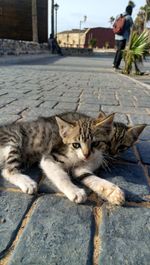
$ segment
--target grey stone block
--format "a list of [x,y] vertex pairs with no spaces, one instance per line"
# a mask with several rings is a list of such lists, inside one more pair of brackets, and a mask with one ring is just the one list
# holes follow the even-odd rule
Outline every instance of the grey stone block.
[[135,105],[133,100],[125,99],[119,99],[120,105],[122,105],[124,107],[134,107]]
[[127,150],[122,153],[120,153],[118,157],[122,160],[129,161],[127,162],[137,163],[138,161],[137,157],[136,157],[134,152],[132,148],[131,148]]
[[97,99],[95,99],[91,97],[85,99],[81,97],[80,99],[80,103],[83,104],[100,104],[100,100],[96,98]]
[[66,103],[64,102],[69,103],[77,103],[79,99],[78,97],[73,97],[65,96],[61,96],[63,97],[59,97],[59,102],[61,103],[62,102]]
[[141,167],[136,164],[121,164],[117,163],[110,166],[110,170],[109,172],[105,170],[99,169],[96,173],[101,177],[117,185],[125,191],[126,199],[126,200],[131,201],[142,201],[144,196],[150,194],[150,190],[145,176],[143,171]]
[[144,141],[150,140],[150,126],[147,126],[142,133],[139,138],[140,139]]
[[113,99],[109,100],[110,99],[100,99],[99,102],[100,105],[115,106],[118,106],[119,105],[117,100]]
[[0,226],[0,258],[2,257],[9,248],[14,240],[23,218],[33,201],[33,196],[20,193],[2,192],[0,192],[0,221],[1,219]]
[[137,144],[137,148],[140,154],[141,159],[144,164],[150,164],[150,141],[141,141],[141,142]]
[[147,113],[145,108],[139,108],[139,109],[134,107],[118,106],[108,106],[110,107],[106,106],[102,106],[102,110],[105,112],[110,112],[108,113],[113,112],[115,112],[127,114],[133,113],[134,115],[134,113],[139,114],[137,113],[142,114],[143,114]]
[[131,120],[133,124],[143,124],[144,123],[150,125],[150,115],[149,115],[145,113],[145,115],[143,114],[137,114],[139,115],[135,114],[130,114]]
[[136,105],[139,107],[141,107],[148,108],[146,107],[150,108],[150,100],[147,99],[147,101],[145,100],[139,100],[137,103],[136,101]]
[[4,115],[3,109],[0,109],[0,125],[6,124],[9,123],[13,123],[17,121],[20,117],[19,115],[14,115],[10,114],[10,112],[7,113],[7,115]]
[[122,208],[117,208],[109,212],[105,208],[103,211],[103,220],[100,226],[101,250],[99,264],[108,265],[149,265],[150,261],[149,247],[150,243],[149,228],[150,230],[150,212],[148,208],[129,207],[129,208],[124,207]]
[[32,264],[49,265],[54,265],[58,264],[65,265],[75,265],[77,264],[88,265],[92,264],[92,258],[93,244],[91,238],[93,234],[93,218],[92,209],[90,206],[78,205],[71,203],[68,199],[64,199],[60,197],[56,197],[51,195],[46,195],[38,199],[36,206],[32,215],[22,235],[19,240],[11,258],[9,265],[17,264],[17,265],[21,264],[28,265]]
[[115,116],[114,121],[121,122],[127,124],[128,123],[128,119],[126,115],[124,114],[119,113],[115,113]]
[[63,110],[73,110],[74,112],[75,108],[76,110],[77,104],[73,102],[74,103],[63,102],[61,102],[57,104],[54,108],[54,109]]
[[44,107],[41,106],[37,108],[33,108],[29,110],[29,109],[24,113],[23,118],[24,122],[26,120],[34,120],[41,116],[43,116],[48,117],[56,114],[57,112],[58,114],[58,110],[54,110],[47,107],[48,108]]
[[78,107],[79,112],[87,111],[91,112],[90,111],[94,112],[98,112],[100,109],[100,105],[98,104],[86,104],[82,103],[79,105],[79,109]]
[[51,109],[59,102],[55,101],[51,100],[53,101],[47,101],[43,102],[40,104],[40,108],[47,108]]

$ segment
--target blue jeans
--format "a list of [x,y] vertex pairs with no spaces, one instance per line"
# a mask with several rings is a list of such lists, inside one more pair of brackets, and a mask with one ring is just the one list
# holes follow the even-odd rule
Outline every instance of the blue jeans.
[[122,58],[122,50],[124,50],[126,45],[126,41],[125,39],[123,40],[115,40],[116,48],[117,48],[116,53],[114,58],[114,62],[113,63],[115,68],[119,68]]

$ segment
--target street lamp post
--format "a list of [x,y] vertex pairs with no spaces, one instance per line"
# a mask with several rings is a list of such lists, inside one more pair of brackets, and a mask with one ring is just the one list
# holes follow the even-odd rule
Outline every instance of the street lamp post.
[[54,4],[55,14],[55,37],[57,40],[57,12],[59,8],[59,6],[56,2],[56,4]]
[[54,0],[51,0],[51,35],[53,39],[54,36]]
[[87,18],[86,14],[83,19],[83,20],[80,21],[79,26],[79,43],[78,41],[79,45],[78,45],[80,49],[80,37],[81,27],[82,23],[86,22]]

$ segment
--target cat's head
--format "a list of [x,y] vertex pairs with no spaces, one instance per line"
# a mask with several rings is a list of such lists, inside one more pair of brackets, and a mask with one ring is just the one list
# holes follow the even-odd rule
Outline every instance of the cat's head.
[[93,157],[97,154],[102,154],[102,153],[105,148],[105,142],[109,142],[112,137],[113,131],[113,124],[114,114],[111,114],[103,119],[99,118],[95,118],[95,119],[87,116],[79,118],[79,120],[72,120],[72,122],[65,120],[60,117],[57,116],[56,119],[59,129],[59,133],[61,137],[64,144],[68,146],[69,150],[77,156],[79,160],[86,160],[89,158]]
[[[114,122],[114,128],[112,136],[111,141],[107,143],[106,153],[107,153],[114,156],[121,152],[126,150],[128,149],[136,143],[140,135],[146,126],[146,124],[141,124],[132,126],[128,126],[123,123],[119,122]],[[99,118],[100,118],[103,120],[106,116],[107,115],[103,112],[100,112],[99,114]]]

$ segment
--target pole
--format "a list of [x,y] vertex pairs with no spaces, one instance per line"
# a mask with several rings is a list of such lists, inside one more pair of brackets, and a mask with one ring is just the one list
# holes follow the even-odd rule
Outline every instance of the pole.
[[78,43],[79,45],[78,45],[80,49],[80,39],[81,26],[82,21],[80,21],[79,26],[79,39]]
[[53,38],[54,36],[54,0],[52,0],[51,3],[51,32]]
[[87,18],[87,16],[85,15],[83,20],[80,21],[79,26],[79,36],[78,45],[80,49],[80,39],[81,27],[82,23],[86,22]]
[[57,40],[57,8],[55,11],[55,21],[56,19],[55,24],[55,36]]

